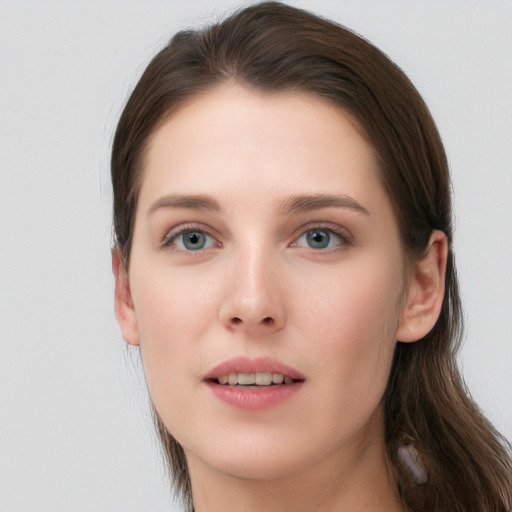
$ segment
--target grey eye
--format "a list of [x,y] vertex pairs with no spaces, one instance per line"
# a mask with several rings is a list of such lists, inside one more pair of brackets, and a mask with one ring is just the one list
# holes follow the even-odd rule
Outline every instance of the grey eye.
[[181,235],[183,245],[186,249],[191,250],[197,250],[201,249],[205,247],[207,241],[207,237],[204,232],[196,231],[186,232]]
[[197,251],[218,246],[217,240],[204,231],[197,229],[185,229],[170,238],[166,245],[173,246],[184,251]]
[[348,237],[331,229],[322,227],[313,227],[302,233],[293,246],[313,249],[318,250],[332,249],[341,248],[345,246],[350,245],[350,241]]
[[331,240],[331,234],[329,231],[317,229],[308,231],[305,235],[306,235],[306,241],[309,247],[316,249],[324,249],[330,246]]

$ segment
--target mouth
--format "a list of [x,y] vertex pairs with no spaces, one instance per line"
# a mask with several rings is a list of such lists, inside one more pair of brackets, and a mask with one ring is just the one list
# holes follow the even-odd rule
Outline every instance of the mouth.
[[203,379],[216,397],[226,404],[245,410],[260,410],[274,407],[290,399],[301,389],[305,379],[303,375],[293,368],[271,358],[263,358],[253,359],[245,357],[239,357],[224,362],[216,367]]
[[220,385],[235,387],[247,387],[251,388],[270,387],[281,385],[289,385],[302,380],[300,379],[294,379],[281,373],[271,372],[263,372],[251,373],[247,372],[237,373],[232,372],[228,374],[224,374],[209,380]]

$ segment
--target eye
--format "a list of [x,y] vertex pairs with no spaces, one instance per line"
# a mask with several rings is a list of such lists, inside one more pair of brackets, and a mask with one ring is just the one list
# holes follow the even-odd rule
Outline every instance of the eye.
[[196,251],[216,247],[219,245],[216,239],[204,231],[199,229],[185,229],[176,233],[170,233],[166,238],[163,245],[167,247],[173,247],[183,251]]
[[347,237],[330,229],[322,228],[311,228],[300,236],[294,246],[307,247],[318,250],[327,249],[332,249],[341,247],[349,244],[349,241]]

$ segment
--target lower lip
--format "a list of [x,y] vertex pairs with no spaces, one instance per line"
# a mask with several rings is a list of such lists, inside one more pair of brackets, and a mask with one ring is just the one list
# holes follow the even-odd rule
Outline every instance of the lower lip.
[[260,410],[275,407],[290,398],[301,389],[303,382],[295,382],[291,384],[270,386],[257,388],[253,387],[237,387],[219,384],[213,381],[206,381],[207,384],[217,398],[230,405],[245,410]]

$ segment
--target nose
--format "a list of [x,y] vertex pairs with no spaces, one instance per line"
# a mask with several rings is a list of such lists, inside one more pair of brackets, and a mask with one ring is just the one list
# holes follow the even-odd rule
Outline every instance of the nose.
[[285,290],[282,277],[279,273],[279,269],[271,257],[264,255],[261,251],[257,252],[254,251],[250,254],[236,256],[236,262],[231,264],[231,272],[227,271],[227,280],[224,295],[219,310],[219,320],[227,329],[234,331],[259,332],[263,334],[281,330],[285,326],[286,318],[283,292],[279,290]]

